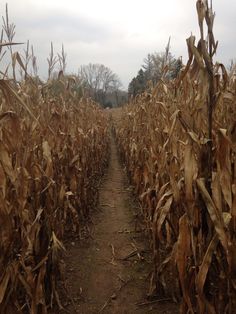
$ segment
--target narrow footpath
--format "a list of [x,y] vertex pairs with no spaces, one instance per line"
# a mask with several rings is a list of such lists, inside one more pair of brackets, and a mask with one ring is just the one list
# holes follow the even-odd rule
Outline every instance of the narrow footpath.
[[146,301],[152,267],[148,242],[141,230],[141,223],[137,217],[138,209],[133,200],[130,188],[124,171],[119,161],[115,143],[113,137],[111,140],[111,154],[109,166],[100,189],[98,210],[94,213],[92,218],[93,222],[90,228],[90,238],[75,242],[70,242],[67,247],[68,251],[66,259],[66,280],[67,290],[70,297],[70,302],[65,306],[66,313],[94,314],[105,313],[118,314],[149,313],[172,314],[178,313],[176,305],[165,302],[155,302],[151,303]]

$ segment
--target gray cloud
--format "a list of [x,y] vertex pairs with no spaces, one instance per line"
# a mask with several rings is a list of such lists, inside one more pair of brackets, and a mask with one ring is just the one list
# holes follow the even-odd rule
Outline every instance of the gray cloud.
[[[140,21],[137,28],[132,27],[133,19],[136,14],[135,10],[129,14],[124,7],[124,14],[130,18],[125,20],[121,12],[115,19],[109,18],[112,10],[113,17],[115,8],[111,5],[107,8],[102,17],[95,14],[91,16],[90,12],[84,13],[78,9],[67,11],[58,6],[49,9],[42,6],[36,7],[33,0],[9,0],[10,19],[16,24],[16,40],[26,42],[27,38],[34,46],[35,53],[38,57],[38,61],[41,75],[46,79],[47,67],[46,59],[48,55],[51,40],[54,44],[55,51],[59,51],[63,42],[68,56],[68,66],[67,71],[76,73],[79,66],[90,62],[103,63],[119,75],[125,87],[137,72],[147,54],[151,52],[163,50],[170,35],[171,39],[171,50],[176,57],[181,55],[187,60],[186,38],[190,36],[191,32],[199,38],[199,33],[195,6],[193,1],[181,0],[177,12],[161,12],[161,2],[157,2],[157,8],[154,15],[150,10],[152,21],[149,20],[149,7],[144,8],[143,14],[140,14]],[[216,59],[228,63],[230,59],[235,57],[236,45],[236,35],[234,31],[236,6],[235,0],[215,0],[214,7],[216,12],[215,29],[215,37],[220,41]],[[0,4],[0,9],[3,14],[4,5]],[[127,0],[128,3],[133,0]]]
[[65,40],[70,42],[72,41],[76,41],[84,43],[91,43],[98,42],[103,43],[107,41],[115,36],[119,36],[119,32],[113,29],[107,27],[107,25],[97,21],[93,21],[79,15],[75,16],[60,12],[57,12],[52,15],[44,14],[40,15],[36,18],[34,17],[32,18],[30,17],[23,20],[16,18],[16,24],[22,29],[21,34],[24,35],[30,34],[33,38],[36,33],[38,37],[40,33],[42,35],[39,37],[49,38],[53,41],[58,40],[62,41]]

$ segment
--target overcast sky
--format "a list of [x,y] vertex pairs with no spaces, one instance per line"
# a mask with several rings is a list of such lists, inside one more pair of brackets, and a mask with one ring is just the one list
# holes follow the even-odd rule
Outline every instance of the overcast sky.
[[[16,41],[25,42],[29,39],[34,48],[38,61],[41,76],[46,79],[47,67],[46,59],[50,49],[50,41],[54,43],[55,50],[59,52],[63,42],[68,58],[67,72],[77,73],[80,65],[90,63],[102,63],[111,68],[120,78],[125,88],[129,82],[136,74],[148,53],[163,51],[170,35],[171,37],[171,51],[177,57],[182,55],[185,61],[187,56],[186,38],[190,36],[191,32],[199,38],[199,33],[195,6],[196,0],[121,0],[117,1],[105,0],[8,0],[10,21],[16,24]],[[214,9],[216,13],[215,26],[215,36],[219,41],[217,60],[228,64],[229,60],[236,57],[236,0],[213,0]],[[0,1],[0,14],[4,15],[5,8],[4,1]]]

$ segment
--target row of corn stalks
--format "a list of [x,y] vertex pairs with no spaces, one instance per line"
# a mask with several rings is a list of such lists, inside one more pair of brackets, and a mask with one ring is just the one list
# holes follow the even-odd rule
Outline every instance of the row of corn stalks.
[[48,308],[56,304],[61,307],[57,289],[57,284],[63,265],[60,252],[64,250],[62,240],[69,229],[79,233],[81,225],[87,218],[90,210],[97,201],[97,181],[103,172],[107,162],[108,149],[107,120],[102,110],[92,100],[77,97],[72,91],[73,79],[64,79],[62,74],[56,84],[60,86],[61,93],[53,97],[51,91],[53,83],[49,81],[45,84],[40,84],[29,76],[19,83],[5,78],[0,80],[0,232],[0,313],[26,313],[39,314],[48,312]]
[[[197,1],[198,14],[201,37],[198,44],[195,44],[195,37],[191,36],[187,41],[189,56],[189,61],[175,81],[167,82],[164,77],[159,83],[134,99],[124,108],[119,119],[115,123],[115,132],[121,155],[124,162],[130,179],[141,202],[142,211],[151,240],[153,252],[154,270],[150,285],[150,294],[165,295],[180,303],[180,313],[218,314],[227,313],[235,313],[236,305],[236,81],[234,71],[227,73],[223,64],[213,63],[212,58],[217,45],[212,32],[214,16],[206,1]],[[208,42],[203,39],[203,21],[207,22]]]

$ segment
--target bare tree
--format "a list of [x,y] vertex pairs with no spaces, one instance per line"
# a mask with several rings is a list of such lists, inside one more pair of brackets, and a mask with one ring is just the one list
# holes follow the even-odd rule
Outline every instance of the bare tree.
[[84,86],[88,91],[90,96],[96,101],[101,103],[104,106],[106,102],[106,98],[107,94],[115,91],[119,89],[122,85],[117,75],[110,69],[102,64],[91,64],[86,65],[82,65],[79,70],[79,76]]

